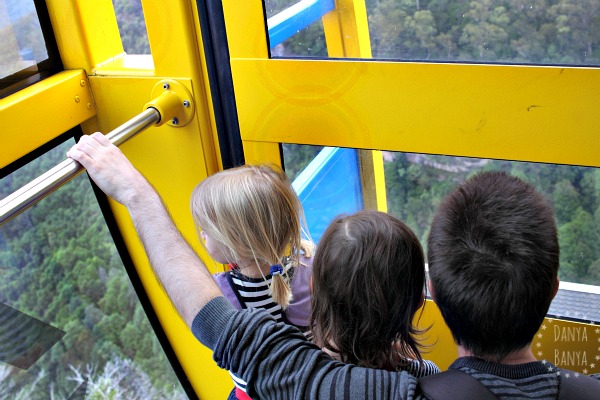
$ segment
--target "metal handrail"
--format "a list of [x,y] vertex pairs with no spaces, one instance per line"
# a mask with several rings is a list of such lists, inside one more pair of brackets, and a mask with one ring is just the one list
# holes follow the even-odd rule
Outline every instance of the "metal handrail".
[[[33,205],[46,196],[85,170],[83,166],[72,159],[68,158],[48,171],[0,201],[0,226]],[[148,107],[148,108],[112,131],[105,135],[111,142],[117,146],[128,140],[151,126],[156,125],[161,119],[160,113],[156,108]]]

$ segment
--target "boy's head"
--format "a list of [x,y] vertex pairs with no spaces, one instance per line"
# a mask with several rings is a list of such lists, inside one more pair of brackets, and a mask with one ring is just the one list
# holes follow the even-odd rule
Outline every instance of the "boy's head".
[[[424,286],[424,257],[420,243],[412,231],[398,219],[385,213],[373,211],[361,211],[352,215],[337,217],[329,226],[319,242],[313,264],[312,320],[311,324],[316,343],[341,355],[343,361],[367,367],[388,368],[398,363],[398,351],[406,357],[420,358],[418,345],[412,335],[417,332],[412,324],[413,316],[422,303]],[[391,346],[398,339],[398,347]]]
[[530,184],[501,172],[483,172],[469,179],[444,198],[434,216],[428,240],[428,262],[433,296],[457,343],[477,356],[500,361],[509,353],[529,345],[545,316],[558,285],[559,250],[555,220],[551,207]]

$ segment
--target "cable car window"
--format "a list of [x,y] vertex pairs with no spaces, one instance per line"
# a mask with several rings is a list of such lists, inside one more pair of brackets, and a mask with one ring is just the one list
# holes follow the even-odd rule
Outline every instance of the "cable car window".
[[[600,2],[589,0],[578,2],[567,0],[549,2],[537,0],[524,1],[459,1],[453,0],[429,1],[365,0],[372,58],[410,61],[499,63],[594,66],[600,65],[600,37],[598,31],[598,21],[600,17]],[[323,23],[319,20],[271,51],[274,56],[324,56],[319,47],[324,41],[323,29],[316,27]],[[271,12],[280,10],[282,4],[289,5],[290,1],[266,0],[265,5],[268,18],[272,18]],[[293,3],[327,3],[323,1],[311,0]],[[341,14],[348,12],[346,6],[335,11]],[[363,18],[358,9],[353,18]],[[344,34],[347,40],[352,40],[352,35]]]
[[[187,398],[165,355],[141,306],[114,245],[87,178],[82,174],[28,210],[0,227],[0,398],[91,398],[109,396],[115,398]],[[0,196],[5,197],[63,159],[71,143],[66,142],[1,180]]]
[[[328,57],[327,48],[321,14],[324,10],[319,10],[318,3],[331,3],[333,8],[333,1],[266,0],[264,4],[270,36],[270,51],[272,57]],[[282,26],[286,23],[290,20],[289,27]],[[306,8],[311,6],[313,7],[312,11]],[[277,26],[282,27],[278,31]],[[306,7],[302,4],[308,3]]]
[[[556,215],[560,246],[560,281],[600,286],[600,168],[482,159],[383,151],[387,205],[387,211],[406,222],[425,246],[428,229],[435,209],[441,199],[458,184],[476,172],[484,170],[502,170],[530,182],[551,202]],[[296,186],[301,175],[298,171],[305,170],[310,163],[319,162],[317,155],[323,148],[315,146],[283,144],[284,166]],[[339,167],[343,170],[330,176],[344,179],[323,179],[318,182],[319,189],[326,193],[334,192],[356,172],[347,170],[349,164],[339,163],[327,165],[329,171]],[[316,206],[319,211],[327,208],[327,195],[318,195],[320,201]],[[347,190],[339,194],[338,201],[353,195],[351,185]],[[311,233],[313,233],[310,216],[311,210],[305,208]],[[351,208],[342,212],[354,212]],[[362,191],[373,189],[363,187]]]
[[323,148],[323,146],[315,146],[305,145],[287,144],[283,143],[282,146],[285,171],[290,180],[294,181],[299,174],[304,170]]
[[29,0],[14,1],[0,0],[0,98],[4,97],[45,77],[60,70],[62,66],[58,57],[44,2],[36,2]]
[[536,187],[552,204],[555,212],[559,234],[560,251],[560,279],[566,281],[600,286],[600,170],[596,168],[572,166],[430,155],[392,152],[384,152],[385,170],[388,211],[407,222],[424,244],[434,210],[441,198],[458,184],[477,171],[486,170],[501,170],[523,179]]
[[149,44],[147,31],[142,7],[141,0],[113,0],[113,4],[124,49],[127,54],[151,54]]
[[566,0],[548,2],[535,0],[525,1],[434,1],[401,1],[385,0],[381,1],[367,1],[373,57],[408,60],[483,62],[585,65],[600,65],[600,37],[598,33],[598,20],[600,16],[600,3],[590,0],[578,2]]

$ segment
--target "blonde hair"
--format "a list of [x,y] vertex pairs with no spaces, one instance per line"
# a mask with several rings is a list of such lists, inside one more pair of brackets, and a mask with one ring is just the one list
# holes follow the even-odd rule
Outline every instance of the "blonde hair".
[[[302,235],[309,236],[300,200],[292,188],[289,179],[279,167],[267,164],[247,165],[222,171],[203,180],[193,191],[191,199],[191,209],[195,223],[210,236],[227,247],[234,261],[245,259],[253,260],[261,272],[261,265],[282,265],[286,271],[286,265],[298,266],[301,253],[310,256],[312,246],[310,240],[302,240]],[[285,273],[272,275],[271,291],[273,300],[285,309],[292,299],[292,294],[288,275]]]

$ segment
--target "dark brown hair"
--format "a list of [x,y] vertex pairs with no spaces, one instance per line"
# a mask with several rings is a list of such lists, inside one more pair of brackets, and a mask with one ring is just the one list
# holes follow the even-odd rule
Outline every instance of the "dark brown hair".
[[420,345],[414,335],[421,332],[413,326],[413,317],[420,307],[423,296],[425,278],[424,267],[424,257],[421,245],[415,235],[403,222],[388,214],[375,211],[361,211],[352,215],[337,217],[326,230],[317,247],[313,265],[313,288],[311,324],[316,344],[340,355],[343,361],[365,367],[390,369],[404,364],[407,359],[422,360],[419,349]]
[[559,263],[559,249],[554,215],[550,205],[530,184],[501,172],[485,172],[476,175],[458,187],[443,200],[435,213],[428,240],[428,253],[429,271],[434,298],[456,342],[477,356],[498,362],[508,354],[529,345],[544,319],[556,289]]

